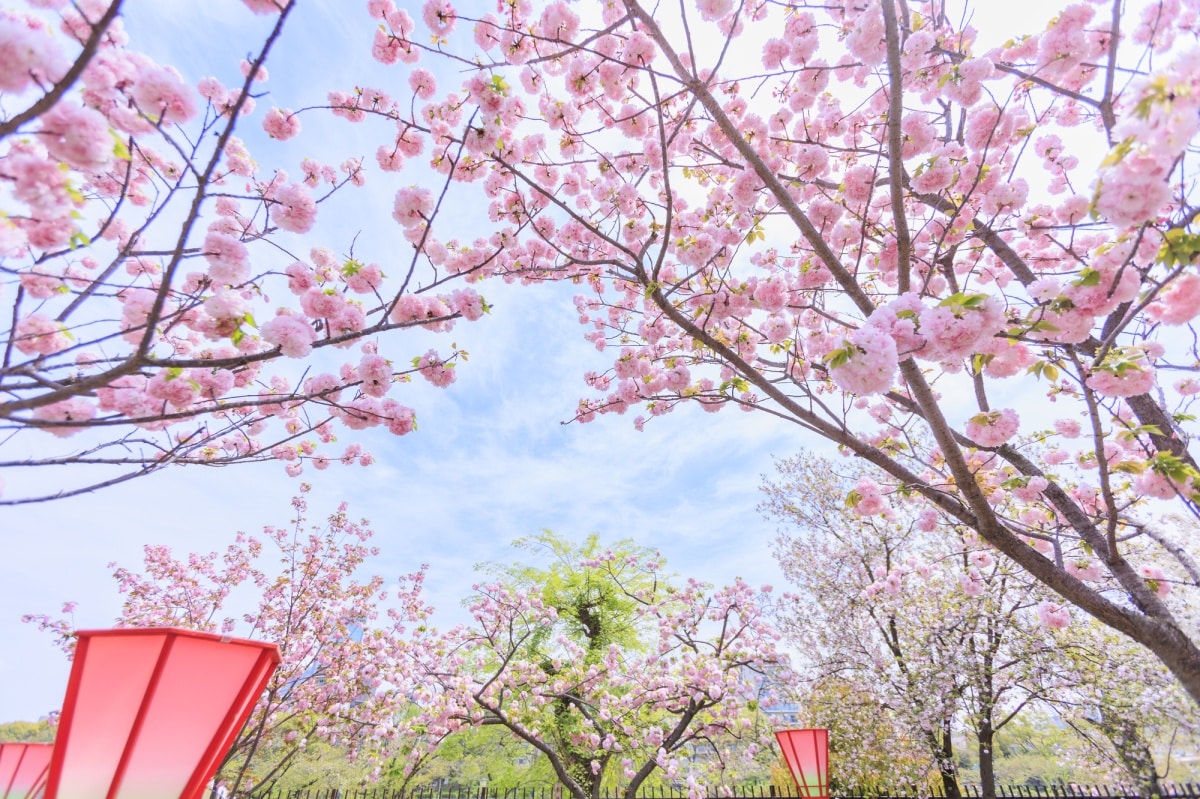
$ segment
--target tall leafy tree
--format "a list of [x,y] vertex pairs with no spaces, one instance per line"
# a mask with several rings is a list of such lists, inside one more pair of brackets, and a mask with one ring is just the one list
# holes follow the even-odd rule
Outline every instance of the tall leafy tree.
[[655,772],[697,788],[704,774],[689,771],[688,755],[698,754],[704,770],[728,779],[767,742],[771,728],[753,713],[761,699],[767,670],[781,668],[785,657],[775,648],[778,635],[769,621],[767,597],[741,581],[718,590],[693,580],[674,587],[662,576],[660,558],[644,559],[645,551],[601,548],[594,537],[577,546],[547,533],[521,543],[546,548],[556,559],[545,570],[521,566],[506,570],[513,581],[497,580],[478,585],[470,607],[475,623],[452,630],[424,649],[416,701],[423,709],[423,725],[449,730],[474,725],[501,725],[546,758],[558,782],[576,799],[596,799],[606,779],[617,782],[630,798]]

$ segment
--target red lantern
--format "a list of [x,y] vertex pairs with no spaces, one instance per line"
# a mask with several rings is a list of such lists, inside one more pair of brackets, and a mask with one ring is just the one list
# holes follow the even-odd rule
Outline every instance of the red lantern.
[[776,737],[783,752],[784,758],[797,786],[799,796],[811,799],[829,799],[828,760],[828,729],[793,729],[776,731]]
[[0,743],[0,799],[32,799],[44,787],[53,746],[51,743]]
[[274,644],[173,628],[124,628],[108,630],[80,631],[47,780],[46,799],[199,799],[281,659]]

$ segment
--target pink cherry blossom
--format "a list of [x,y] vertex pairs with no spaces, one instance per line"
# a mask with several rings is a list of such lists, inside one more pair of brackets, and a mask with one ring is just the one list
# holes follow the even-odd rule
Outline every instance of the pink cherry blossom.
[[434,350],[430,350],[424,355],[417,359],[415,364],[423,377],[435,386],[446,387],[455,381],[456,375],[454,368],[455,364],[442,360]]
[[1014,436],[1018,432],[1020,420],[1016,412],[1011,409],[1004,409],[999,411],[994,411],[977,414],[968,420],[965,430],[967,436],[981,446],[986,447],[994,447],[1002,445]]
[[1172,586],[1165,574],[1160,568],[1153,566],[1143,566],[1138,569],[1139,574],[1150,588],[1160,597],[1164,597],[1168,595],[1172,592]]
[[449,0],[426,0],[422,10],[422,19],[437,37],[445,37],[453,31],[457,18],[457,14]]
[[93,109],[65,104],[55,106],[40,117],[40,139],[52,157],[60,159],[72,168],[82,170],[97,171],[106,165],[112,157],[112,147],[107,143],[108,125],[103,115]]
[[42,422],[50,422],[54,424],[42,428],[60,438],[69,437],[81,431],[84,427],[61,424],[72,422],[85,422],[90,420],[95,416],[96,405],[81,397],[74,397],[62,401],[39,407],[33,413],[34,418]]
[[236,238],[224,233],[210,232],[204,239],[204,253],[209,265],[209,274],[215,283],[229,285],[239,285],[249,278],[249,252],[245,245]]
[[315,223],[317,208],[316,203],[304,184],[289,183],[272,190],[270,197],[276,204],[272,206],[272,218],[282,229],[296,233],[307,233]]
[[6,14],[0,18],[0,90],[16,93],[24,91],[33,81],[48,87],[62,77],[69,65],[67,60],[48,30],[32,27],[19,19]]
[[1043,626],[1050,629],[1064,629],[1070,624],[1071,618],[1069,610],[1065,605],[1048,601],[1040,602],[1037,609],[1039,622]]
[[288,109],[272,108],[263,119],[263,128],[271,138],[283,141],[293,138],[300,133],[301,127],[298,116]]
[[317,335],[311,325],[301,318],[287,314],[281,314],[261,326],[261,333],[264,339],[274,345],[279,346],[283,355],[293,358],[303,358],[311,353]]
[[977,597],[982,595],[986,589],[986,584],[981,574],[976,567],[971,567],[965,575],[960,578],[960,584],[963,591],[968,597]]
[[71,338],[62,324],[43,314],[31,314],[18,321],[14,330],[15,346],[21,352],[27,355],[50,355],[63,350],[70,346]]
[[830,368],[830,377],[840,388],[854,394],[865,396],[885,392],[891,388],[898,364],[898,357],[895,340],[885,332],[873,327],[864,327],[851,333],[844,341],[844,350],[847,354],[845,361]]

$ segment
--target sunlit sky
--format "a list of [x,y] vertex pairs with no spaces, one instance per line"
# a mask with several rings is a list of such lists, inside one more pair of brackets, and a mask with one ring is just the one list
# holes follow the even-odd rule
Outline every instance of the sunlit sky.
[[[629,416],[601,418],[589,425],[564,424],[585,391],[582,374],[606,366],[577,323],[569,286],[526,288],[487,282],[477,287],[495,307],[491,315],[445,336],[391,342],[388,353],[406,359],[452,340],[471,353],[454,386],[440,391],[417,380],[400,399],[417,410],[420,431],[400,439],[382,433],[360,438],[379,460],[369,468],[337,466],[311,473],[310,517],[315,521],[347,500],[352,516],[371,519],[381,553],[365,570],[392,577],[429,563],[428,598],[439,610],[436,621],[445,627],[464,618],[459,602],[469,594],[477,562],[513,560],[512,539],[546,528],[577,539],[595,531],[607,542],[628,537],[661,550],[671,571],[721,584],[740,576],[756,584],[782,581],[769,552],[775,529],[755,511],[761,476],[772,471],[772,459],[818,443],[776,418],[729,409],[712,416],[692,407],[653,421],[638,433]],[[168,544],[179,554],[223,549],[235,533],[287,522],[296,485],[275,462],[220,469],[177,468],[91,495],[44,504],[0,508],[0,722],[40,717],[60,706],[69,665],[47,635],[20,621],[22,613],[56,613],[65,601],[77,601],[74,620],[79,628],[107,627],[118,614],[120,599],[106,564],[137,565],[145,543]],[[365,83],[372,24],[361,1],[303,0],[280,51],[270,62],[269,97],[243,133],[256,150],[252,133],[271,104],[293,107],[322,100],[327,90]],[[124,11],[134,47],[179,68],[191,82],[213,73],[231,85],[238,65],[268,24],[234,0],[179,3],[127,0]],[[328,214],[315,242],[343,253],[356,231],[366,258],[386,265],[392,187],[367,185]],[[303,116],[307,136],[273,152],[270,163],[297,172],[300,158],[313,153],[334,164],[349,154],[373,159],[372,130]],[[465,202],[448,222],[471,226],[471,206]],[[48,486],[71,477],[65,472],[36,476]],[[1055,3],[1041,3],[1038,16],[1047,16]],[[1009,21],[1021,4],[1005,3]]]

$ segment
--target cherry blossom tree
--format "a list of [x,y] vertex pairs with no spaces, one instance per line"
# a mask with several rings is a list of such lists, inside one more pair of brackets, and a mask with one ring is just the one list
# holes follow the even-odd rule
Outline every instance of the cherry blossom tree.
[[[688,772],[687,755],[695,751],[713,774],[728,777],[769,743],[770,726],[750,712],[763,697],[764,673],[785,663],[775,646],[778,635],[768,621],[766,596],[740,581],[718,590],[694,581],[673,588],[661,574],[661,563],[626,552],[602,551],[575,561],[575,574],[552,591],[497,582],[478,585],[470,609],[475,623],[454,628],[418,650],[423,658],[413,700],[422,709],[420,722],[429,733],[449,732],[477,725],[501,725],[545,757],[559,782],[575,799],[597,799],[604,779],[614,779],[629,798],[657,771],[698,791],[705,774]],[[640,646],[617,645],[612,634],[637,630]]]
[[[411,645],[406,636],[407,625],[422,625],[431,610],[420,600],[424,571],[403,578],[391,599],[380,576],[357,580],[356,571],[378,551],[367,543],[373,534],[366,522],[353,522],[343,504],[323,525],[308,525],[305,496],[294,498],[295,518],[289,526],[265,528],[261,539],[241,534],[222,552],[175,557],[166,546],[147,545],[141,572],[112,564],[114,577],[125,600],[117,626],[173,626],[230,633],[277,644],[282,661],[215,776],[243,797],[267,792],[304,752],[309,741],[322,741],[339,746],[352,757],[378,758],[399,734],[403,698],[412,688]],[[54,632],[68,655],[74,648],[71,619],[30,614],[26,619]],[[276,555],[276,567],[263,562]],[[236,610],[245,601],[246,613]]]
[[1137,785],[1141,794],[1150,796],[1163,794],[1162,781],[1172,776],[1179,754],[1196,732],[1194,709],[1177,683],[1159,663],[1145,658],[1141,650],[1109,629],[1094,622],[1054,631],[1062,652],[1061,667],[1072,687],[1046,698],[1051,706],[1090,745],[1087,751],[1093,761],[1106,765],[1124,781]]
[[586,375],[590,391],[575,416],[581,422],[638,408],[637,426],[689,402],[716,413],[727,406],[763,411],[880,468],[878,511],[884,513],[895,495],[917,493],[938,513],[968,529],[1059,595],[1041,618],[1049,628],[1066,623],[1072,605],[1150,649],[1200,702],[1200,648],[1182,596],[1197,590],[1170,529],[1154,523],[1161,502],[1195,518],[1199,470],[1191,449],[1200,276],[1196,264],[1194,140],[1200,121],[1200,16],[1194,2],[1079,2],[1064,7],[1049,23],[990,45],[948,2],[708,0],[678,5],[609,0],[596,7],[517,0],[486,14],[445,0],[426,1],[419,22],[387,0],[373,0],[377,58],[427,88],[428,74],[415,64],[455,65],[467,74],[420,108],[436,153],[462,147],[460,162],[436,161],[451,177],[481,182],[505,247],[486,269],[577,283],[579,319],[612,366]]
[[[829,729],[830,770],[829,775],[831,793],[835,795],[887,795],[902,787],[944,785],[943,778],[931,759],[927,739],[915,731],[906,708],[893,708],[884,701],[874,682],[861,680],[862,674],[812,674],[802,655],[796,662],[796,685],[787,696],[799,709],[795,723],[799,726]],[[786,625],[781,625],[789,644],[795,641]],[[788,785],[792,778],[785,770],[780,785]]]
[[953,737],[962,725],[976,743],[982,796],[996,796],[995,758],[997,734],[1026,708],[1073,686],[1058,640],[1038,620],[1045,611],[1046,590],[964,528],[938,529],[937,516],[920,513],[925,504],[918,495],[881,515],[870,505],[881,501],[862,462],[839,464],[807,454],[777,461],[777,478],[764,483],[763,513],[782,524],[775,555],[798,593],[788,596],[783,615],[785,633],[807,657],[812,680],[852,681],[883,707],[909,725],[911,738],[924,740],[927,760],[938,774],[944,795],[959,796]]
[[[389,352],[384,342],[401,329],[447,332],[461,319],[477,320],[489,306],[471,287],[457,287],[493,255],[497,245],[460,256],[452,268],[427,262],[433,221],[441,210],[445,186],[398,186],[391,218],[406,248],[356,246],[356,230],[322,233],[316,224],[323,207],[361,190],[372,167],[353,156],[328,164],[329,148],[294,163],[282,161],[284,140],[305,141],[298,111],[255,108],[269,86],[267,63],[284,41],[295,3],[249,0],[236,26],[259,26],[260,44],[247,58],[207,46],[212,74],[189,86],[178,70],[140,53],[124,30],[122,0],[30,0],[0,14],[0,93],[0,338],[4,343],[0,367],[0,481],[8,470],[53,472],[57,485],[0,498],[2,504],[41,501],[86,492],[177,464],[221,465],[278,458],[291,474],[336,462],[368,464],[373,457],[358,443],[335,445],[337,429],[380,428],[401,436],[415,429],[414,410],[401,403],[399,386],[417,374],[437,386],[448,386],[465,354],[452,344],[448,351]],[[322,113],[354,118],[373,104],[389,105],[386,95],[372,90],[346,97],[319,99]],[[372,179],[385,181],[424,146],[400,126],[396,144]],[[247,142],[255,137],[278,147],[255,159]],[[455,165],[463,148],[452,145],[437,156]]]

